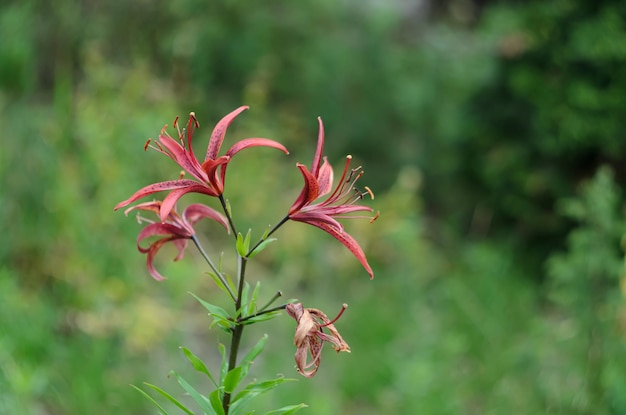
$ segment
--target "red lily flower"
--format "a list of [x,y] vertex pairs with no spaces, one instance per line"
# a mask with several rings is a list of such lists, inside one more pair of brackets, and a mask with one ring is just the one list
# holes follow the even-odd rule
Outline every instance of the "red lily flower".
[[[373,272],[362,249],[353,237],[344,231],[343,226],[334,218],[355,218],[363,216],[343,216],[346,214],[359,211],[373,211],[371,207],[356,205],[365,195],[369,195],[373,200],[374,195],[367,186],[363,192],[355,188],[355,183],[363,174],[361,167],[350,169],[351,155],[347,156],[346,164],[339,183],[335,189],[330,194],[333,184],[333,170],[326,157],[322,158],[324,143],[324,132],[322,120],[318,116],[319,129],[317,146],[310,172],[304,164],[296,163],[304,178],[304,186],[299,196],[290,209],[288,215],[289,219],[310,224],[324,230],[348,248],[364,267],[372,280]],[[326,200],[314,204],[313,201],[330,193]],[[378,216],[377,214],[371,221],[375,220]]]
[[220,120],[213,130],[208,146],[204,162],[200,163],[193,152],[192,143],[193,134],[199,125],[194,112],[190,113],[189,120],[186,128],[181,131],[178,126],[178,118],[175,119],[174,124],[178,131],[178,141],[172,138],[166,131],[167,125],[163,128],[155,145],[151,145],[149,140],[144,148],[152,148],[169,157],[197,180],[179,178],[181,179],[152,184],[139,190],[126,200],[119,203],[114,209],[116,210],[144,197],[160,191],[170,191],[163,201],[159,215],[163,222],[176,203],[186,193],[199,193],[217,197],[223,194],[226,169],[227,165],[235,154],[248,147],[261,146],[276,148],[288,154],[287,149],[281,144],[275,141],[263,138],[249,138],[241,140],[233,145],[223,156],[218,156],[226,131],[234,118],[249,107],[243,106],[238,108]]
[[[145,222],[150,223],[139,234],[137,238],[137,244],[138,250],[142,253],[147,254],[147,265],[150,275],[158,281],[166,279],[154,268],[153,261],[155,256],[164,244],[171,242],[175,245],[178,251],[178,255],[174,258],[174,262],[182,259],[189,240],[196,234],[192,226],[201,219],[206,218],[212,219],[224,226],[228,232],[229,230],[227,219],[223,215],[209,207],[201,204],[191,204],[183,211],[182,216],[178,214],[175,208],[171,209],[163,222],[155,222],[137,215],[139,223]],[[162,201],[154,201],[139,204],[130,208],[125,211],[126,216],[131,210],[139,210],[150,211],[159,216],[162,211]],[[145,239],[155,235],[165,235],[164,237],[157,240],[152,243],[146,248],[141,247],[141,242]]]
[[[321,352],[325,342],[329,342],[337,352],[345,351],[350,353],[350,347],[343,339],[333,324],[343,313],[348,305],[344,304],[338,315],[332,321],[320,310],[312,308],[303,308],[302,304],[298,303],[289,303],[285,308],[288,315],[295,319],[297,323],[294,341],[296,348],[295,358],[298,372],[305,377],[310,378],[314,376],[318,369],[321,361]],[[307,364],[307,351],[313,360]],[[329,333],[324,333],[324,328],[328,329]]]

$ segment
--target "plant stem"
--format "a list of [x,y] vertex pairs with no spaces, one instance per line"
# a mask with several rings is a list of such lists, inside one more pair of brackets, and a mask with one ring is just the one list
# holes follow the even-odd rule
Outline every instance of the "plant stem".
[[219,195],[219,199],[221,203],[223,210],[224,211],[229,223],[230,227],[235,238],[237,238],[237,232],[236,228],[232,219],[231,212],[229,206],[224,198],[222,193],[222,195]]
[[236,302],[237,300],[227,281],[218,269],[213,263],[201,245],[195,233],[191,238],[200,252],[201,254],[209,265],[220,281],[226,288],[232,299]]
[[282,304],[284,305],[277,306],[270,309],[264,310],[248,316],[239,320],[238,319],[238,323],[242,323],[252,318],[265,314],[275,311],[282,310],[286,308],[287,304]]
[[258,310],[258,314],[259,313],[263,311],[268,308],[271,304],[283,295],[282,291],[277,291],[271,299],[263,306]]
[[277,230],[285,223],[289,220],[289,216],[287,215],[279,221],[271,230],[252,247],[246,255],[246,258],[250,256],[258,246]]
[[[229,356],[228,371],[229,372],[237,366],[237,356],[243,332],[244,326],[238,322],[232,332],[232,336]],[[247,258],[238,255],[238,291],[235,303],[235,310],[237,314],[240,310],[242,305],[242,295],[245,282],[245,273],[247,262]],[[225,393],[223,397],[222,404],[225,414],[228,415],[231,397],[231,393]]]

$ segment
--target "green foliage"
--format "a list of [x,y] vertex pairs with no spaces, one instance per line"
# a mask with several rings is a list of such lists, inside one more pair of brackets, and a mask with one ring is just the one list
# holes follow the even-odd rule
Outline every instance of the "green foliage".
[[[560,376],[578,379],[580,383],[578,408],[571,408],[598,413],[623,413],[626,409],[625,402],[622,397],[621,388],[625,383],[626,354],[621,347],[616,347],[625,336],[619,329],[619,310],[625,305],[616,290],[623,267],[623,260],[618,250],[620,238],[626,233],[626,222],[619,212],[620,193],[613,180],[611,169],[604,167],[599,170],[594,178],[583,186],[580,197],[564,201],[561,206],[564,213],[576,220],[580,225],[569,234],[567,253],[555,254],[548,263],[551,286],[550,295],[561,308],[563,321],[567,321],[578,341],[565,342],[562,348],[563,358]],[[563,406],[575,404],[564,402],[558,403]]]
[[[273,389],[277,386],[292,379],[281,377],[261,382],[254,380],[244,387],[240,388],[241,383],[246,377],[252,364],[263,350],[267,342],[267,336],[264,336],[251,348],[241,360],[238,366],[228,371],[228,358],[225,352],[225,347],[220,344],[222,360],[219,381],[218,383],[210,372],[204,362],[187,348],[181,348],[194,369],[198,372],[208,377],[215,388],[208,396],[199,391],[186,380],[176,372],[171,372],[179,384],[205,414],[216,415],[224,415],[222,401],[224,394],[232,394],[239,389],[230,403],[229,414],[236,415],[242,415],[252,399]],[[144,384],[165,398],[182,411],[190,415],[195,413],[179,400],[161,388],[152,384],[146,383]],[[267,413],[269,414],[291,414],[307,405],[301,404],[284,407]],[[132,386],[137,390],[164,414],[169,414],[158,402],[143,390],[137,387]],[[212,310],[217,307],[202,302],[205,307],[209,305]],[[253,413],[253,411],[244,413]]]
[[[514,6],[496,6],[486,12],[479,31],[492,38],[488,59],[493,68],[487,82],[464,101],[460,129],[453,134],[451,139],[428,142],[424,152],[424,163],[428,186],[427,193],[443,216],[450,217],[455,226],[469,226],[479,235],[488,233],[498,237],[514,238],[527,263],[536,269],[555,246],[561,246],[571,224],[570,220],[557,214],[552,207],[561,198],[572,197],[580,181],[591,176],[601,164],[614,165],[618,176],[623,180],[625,143],[622,138],[624,111],[623,98],[626,87],[626,77],[620,69],[626,62],[626,50],[621,39],[626,39],[626,28],[622,23],[626,17],[626,10],[618,3],[610,1],[590,2],[566,1],[520,3]],[[431,154],[443,154],[444,163]]]
[[[626,413],[625,288],[618,240],[623,233],[624,141],[624,7],[614,1],[572,1],[499,3],[441,2],[435,7],[439,15],[428,15],[405,2],[339,2],[326,0],[250,2],[181,0],[150,5],[120,0],[92,2],[26,0],[4,2],[0,8],[0,119],[5,131],[0,154],[0,362],[0,414],[145,414],[146,401],[129,386],[172,370],[199,390],[201,404],[213,405],[226,378],[245,413],[252,408],[243,404],[254,395],[255,413],[291,413],[304,405],[273,410],[288,401],[310,402],[314,414],[457,413]],[[376,224],[350,224],[346,229],[360,241],[377,276],[366,282],[358,263],[331,238],[296,222],[279,230],[276,243],[256,258],[249,272],[270,291],[306,297],[312,306],[327,309],[351,303],[338,325],[353,351],[347,359],[325,353],[321,369],[312,381],[243,384],[242,371],[227,373],[221,336],[204,336],[208,323],[192,316],[206,309],[219,327],[229,331],[234,317],[214,300],[215,283],[237,290],[225,269],[225,284],[191,255],[173,264],[166,250],[156,259],[172,278],[160,284],[150,280],[134,242],[138,229],[111,208],[139,187],[154,181],[172,179],[156,152],[142,152],[144,142],[177,116],[195,110],[201,121],[196,150],[209,138],[211,122],[243,103],[253,108],[230,127],[228,139],[258,134],[284,142],[293,154],[287,160],[240,155],[229,167],[228,195],[237,216],[254,223],[277,223],[297,196],[302,183],[294,162],[308,163],[315,143],[317,114],[325,120],[329,161],[335,164],[349,151],[366,169],[365,181],[376,193],[375,208],[382,213]],[[264,353],[249,368],[246,379],[258,377],[258,371],[293,374],[293,321],[279,319],[268,329],[249,328],[252,339],[270,335]],[[184,412],[193,402],[148,383],[142,391],[162,413]],[[232,314],[249,322],[277,316],[280,312],[263,314],[257,285],[246,288],[247,302]],[[203,228],[202,239],[214,254],[223,237]],[[189,368],[167,356],[181,343]],[[615,171],[601,170],[576,198],[575,190],[605,164]],[[201,292],[209,308],[201,308],[186,292]],[[482,11],[467,25],[462,8]],[[203,377],[207,386],[196,386],[194,375]]]

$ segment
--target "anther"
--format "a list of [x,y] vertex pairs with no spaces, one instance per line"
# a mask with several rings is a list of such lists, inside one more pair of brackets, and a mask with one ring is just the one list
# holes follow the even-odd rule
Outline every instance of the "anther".
[[376,215],[370,220],[370,223],[372,223],[379,218],[380,214],[380,211],[377,211]]
[[321,327],[325,327],[330,325],[337,321],[342,315],[348,306],[348,305],[344,303],[342,306],[342,307],[338,314],[334,319],[329,322],[322,325],[319,326]]

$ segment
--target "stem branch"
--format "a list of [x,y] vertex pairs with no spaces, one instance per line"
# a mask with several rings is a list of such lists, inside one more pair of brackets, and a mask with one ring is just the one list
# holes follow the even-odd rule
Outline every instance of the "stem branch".
[[195,233],[191,238],[200,252],[203,257],[209,265],[220,281],[226,288],[228,292],[232,299],[236,302],[237,300],[234,293],[231,289],[229,284],[221,273],[211,260],[201,245]]
[[277,230],[285,223],[289,220],[289,216],[287,215],[279,221],[273,228],[250,249],[246,255],[246,258],[248,258],[260,244],[264,241]]

